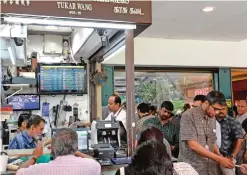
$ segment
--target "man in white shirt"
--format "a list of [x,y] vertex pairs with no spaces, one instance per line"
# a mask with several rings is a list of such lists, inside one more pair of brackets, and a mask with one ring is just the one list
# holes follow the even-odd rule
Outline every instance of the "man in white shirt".
[[238,103],[237,107],[238,113],[237,119],[242,125],[242,123],[247,117],[247,101],[245,100],[240,100]]
[[120,97],[116,95],[113,95],[109,97],[108,102],[108,106],[110,113],[105,120],[112,120],[112,116],[113,117],[118,121],[121,121],[125,129],[126,130],[127,130],[126,123],[126,112],[125,110],[121,108],[121,99]]

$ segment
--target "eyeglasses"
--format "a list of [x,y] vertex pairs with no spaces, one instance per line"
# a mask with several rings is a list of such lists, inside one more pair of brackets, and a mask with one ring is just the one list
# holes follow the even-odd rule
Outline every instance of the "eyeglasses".
[[214,111],[221,111],[225,110],[224,106],[223,108],[218,108],[212,105],[211,106],[213,107]]

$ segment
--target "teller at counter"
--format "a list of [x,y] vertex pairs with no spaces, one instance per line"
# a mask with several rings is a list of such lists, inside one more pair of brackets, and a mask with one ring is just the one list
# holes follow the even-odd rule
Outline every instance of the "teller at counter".
[[8,149],[32,149],[36,147],[36,143],[38,139],[38,138],[41,134],[43,132],[45,124],[45,121],[41,116],[37,115],[31,115],[27,122],[27,128],[25,131],[21,132],[15,136],[15,137],[10,143]]

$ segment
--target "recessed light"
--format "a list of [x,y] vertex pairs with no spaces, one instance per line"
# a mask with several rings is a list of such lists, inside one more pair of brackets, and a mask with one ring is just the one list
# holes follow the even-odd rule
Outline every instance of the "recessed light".
[[57,30],[59,28],[55,26],[45,26],[46,29],[51,30]]
[[201,10],[204,12],[211,12],[215,10],[215,7],[211,6],[207,6],[209,7],[205,7]]

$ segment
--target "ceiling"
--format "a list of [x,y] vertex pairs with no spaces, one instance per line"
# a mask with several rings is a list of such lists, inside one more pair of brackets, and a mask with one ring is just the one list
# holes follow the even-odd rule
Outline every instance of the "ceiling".
[[[203,40],[232,41],[239,41],[247,39],[247,1],[232,2],[199,1],[184,2],[182,1],[178,2],[174,1],[153,1],[153,21],[152,26],[145,30],[140,36],[145,37],[173,39],[180,39]],[[217,9],[212,12],[205,13],[201,9],[207,6],[212,6]]]

